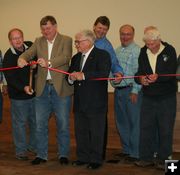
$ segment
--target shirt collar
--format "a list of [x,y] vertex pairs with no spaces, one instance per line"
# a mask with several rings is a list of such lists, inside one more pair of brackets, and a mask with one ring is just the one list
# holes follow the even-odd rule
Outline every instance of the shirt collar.
[[[12,53],[16,55],[18,55],[15,48],[11,46],[10,48]],[[26,51],[28,47],[24,42],[23,45],[25,49]]]
[[84,55],[85,55],[86,59],[87,58],[94,47],[94,45],[85,53],[81,53]]
[[54,42],[57,36],[57,32],[53,40],[51,41],[47,40],[48,43],[50,44],[54,44]]
[[148,56],[149,54],[158,55],[159,55],[165,47],[162,43],[160,43],[160,47],[157,53],[155,54],[154,54],[150,51],[151,50],[147,48],[147,52]]

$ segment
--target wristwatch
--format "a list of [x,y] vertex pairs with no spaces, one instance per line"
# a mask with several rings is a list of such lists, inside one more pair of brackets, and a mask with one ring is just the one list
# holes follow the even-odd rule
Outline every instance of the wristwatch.
[[51,61],[48,61],[48,67],[52,67]]

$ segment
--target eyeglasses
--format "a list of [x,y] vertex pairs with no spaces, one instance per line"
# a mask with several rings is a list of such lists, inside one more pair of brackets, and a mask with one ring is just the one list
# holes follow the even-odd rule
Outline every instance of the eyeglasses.
[[11,37],[11,41],[12,40],[16,41],[14,40],[20,40],[24,37],[20,36],[18,37]]
[[119,33],[121,34],[119,35],[124,37],[125,36],[129,37],[133,35],[132,33]]
[[85,40],[75,40],[74,43],[76,45],[78,45],[82,42],[87,41],[87,39],[83,39]]

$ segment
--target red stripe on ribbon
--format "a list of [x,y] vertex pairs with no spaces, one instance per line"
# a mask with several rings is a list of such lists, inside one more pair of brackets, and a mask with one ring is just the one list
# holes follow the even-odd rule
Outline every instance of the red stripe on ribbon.
[[49,70],[61,73],[68,75],[69,75],[71,74],[65,71],[53,68],[49,67],[46,69],[50,69]]
[[[0,71],[4,71],[16,69],[20,69],[22,67],[16,66],[12,67],[4,68],[0,68]],[[31,66],[39,63],[35,62],[37,61],[32,61],[32,62],[26,65],[27,66]]]
[[[142,75],[140,76],[123,76],[122,79],[128,79],[137,78],[144,77]],[[90,80],[116,80],[115,76],[114,78],[93,78]]]
[[[48,70],[53,71],[64,74],[68,75],[72,74],[65,71],[49,67],[47,67]],[[0,68],[0,71],[5,71],[9,70],[18,69],[22,67],[16,66],[12,67],[4,68]],[[123,76],[122,79],[126,79],[139,78],[145,76],[149,76],[147,75],[142,75],[138,76]],[[171,77],[176,76],[180,76],[180,74],[160,74],[157,76],[162,77],[169,77],[167,76]],[[107,77],[103,78],[103,77],[101,78],[93,78],[90,80],[100,80],[98,81],[103,80],[116,80],[116,78],[109,78],[111,77],[105,78]],[[30,63],[25,66],[30,66],[38,64],[36,61],[31,61]]]

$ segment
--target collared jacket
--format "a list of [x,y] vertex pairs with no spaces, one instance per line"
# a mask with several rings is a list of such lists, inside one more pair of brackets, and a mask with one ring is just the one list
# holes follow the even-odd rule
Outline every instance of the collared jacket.
[[[4,74],[7,82],[8,90],[9,97],[12,99],[21,100],[29,99],[35,96],[33,95],[29,95],[25,93],[24,88],[24,87],[29,85],[30,67],[28,66],[25,67],[20,69],[15,69],[4,71]],[[32,45],[32,42],[29,41],[25,41],[23,47],[24,47],[24,51],[23,52],[19,51],[12,47],[7,50],[4,56],[3,63],[3,67],[5,68],[16,67],[17,65],[17,61],[19,56]]]
[[[53,46],[50,59],[52,67],[53,68],[64,71],[68,71],[69,67],[69,63],[72,55],[72,40],[70,37],[57,33]],[[21,55],[19,56],[27,61],[29,61],[32,57],[36,56],[38,58],[43,58],[47,60],[48,60],[48,44],[46,39],[44,36],[40,36],[42,37],[37,38],[33,44],[30,49],[29,49]],[[51,75],[53,84],[56,91],[59,96],[67,96],[72,95],[73,91],[73,87],[68,84],[65,78],[65,74],[60,73],[55,71],[50,71]],[[44,89],[46,82],[48,70],[47,68],[44,68],[38,65],[38,69],[35,84],[36,96],[40,96],[42,93]]]
[[[103,112],[107,112],[108,102],[108,84],[107,80],[94,80],[92,79],[99,78],[107,78],[110,72],[111,66],[111,61],[109,53],[107,51],[99,49],[95,47],[94,47],[90,53],[86,61],[82,70],[84,74],[85,78],[85,80],[79,81],[74,81],[74,111],[77,112],[85,112],[90,114],[94,114]],[[71,73],[75,71],[75,72],[79,72],[80,70],[81,53],[80,52],[73,56],[70,67],[69,72]]]
[[[162,51],[157,57],[155,72],[159,75],[157,81],[147,86],[142,86],[143,93],[145,96],[158,97],[164,97],[170,95],[175,95],[177,90],[177,81],[175,76],[162,76],[160,75],[174,74],[176,73],[177,65],[177,57],[176,52],[174,47],[169,44],[165,42],[161,42],[165,47]],[[147,47],[145,46],[141,49],[138,61],[138,70],[136,74],[135,73],[136,76],[153,74],[152,68],[151,68],[147,53]],[[135,81],[140,84],[140,79],[136,77]]]

